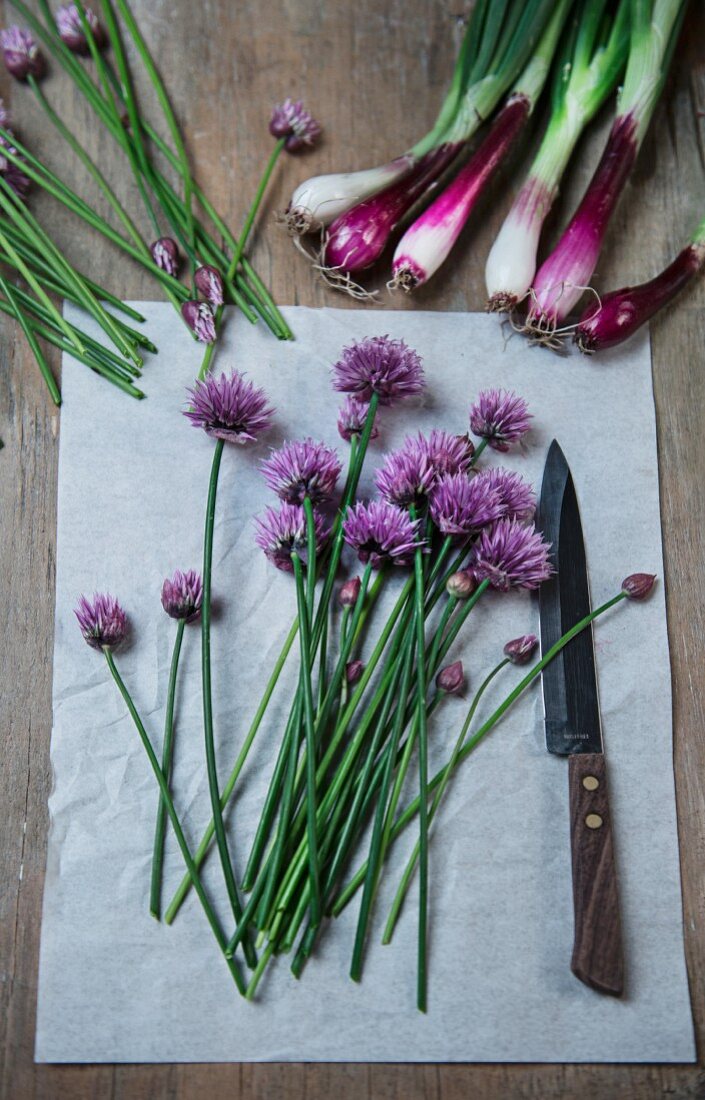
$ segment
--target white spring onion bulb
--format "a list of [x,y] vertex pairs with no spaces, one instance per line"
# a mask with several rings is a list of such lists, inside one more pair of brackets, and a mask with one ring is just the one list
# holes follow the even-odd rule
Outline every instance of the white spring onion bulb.
[[286,215],[286,220],[292,232],[301,233],[319,230],[327,226],[353,206],[367,199],[404,176],[418,159],[411,154],[406,154],[384,165],[354,172],[319,175],[302,182],[293,193]]

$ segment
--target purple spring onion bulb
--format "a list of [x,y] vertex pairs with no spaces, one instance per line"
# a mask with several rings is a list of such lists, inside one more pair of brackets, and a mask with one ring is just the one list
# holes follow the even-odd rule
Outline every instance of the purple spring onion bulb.
[[459,600],[466,600],[477,590],[477,580],[472,569],[465,569],[456,572],[451,575],[446,582],[446,590],[449,595]]
[[175,241],[167,236],[156,240],[149,246],[151,255],[154,262],[159,268],[171,276],[177,277],[180,265],[180,257],[178,247]]
[[[338,413],[337,426],[339,435],[347,442],[351,442],[353,436],[360,436],[364,429],[369,407],[368,403],[360,400],[350,394],[345,399]],[[371,441],[380,435],[375,420],[370,437]]]
[[214,308],[218,308],[224,304],[224,285],[221,273],[214,267],[210,265],[202,265],[196,271],[194,277],[196,288],[206,301]]
[[532,103],[525,94],[511,95],[488,134],[471,159],[461,170],[455,178],[405,232],[395,250],[392,268],[393,284],[409,291],[427,282],[446,259],[484,190],[514,143],[529,117]]
[[[305,566],[307,559],[307,528],[305,512],[301,505],[282,503],[278,509],[267,507],[263,518],[256,517],[254,522],[256,528],[255,541],[275,567],[286,572],[293,572],[292,555],[296,554]],[[323,545],[327,534],[322,516],[316,512],[314,516],[317,554]]]
[[512,445],[520,440],[530,429],[532,417],[528,410],[528,404],[523,398],[510,391],[492,388],[481,392],[470,410],[470,426],[473,433],[486,441],[488,446],[494,450],[503,453],[509,451]]
[[349,579],[342,585],[338,594],[338,602],[341,607],[346,608],[350,608],[354,607],[358,600],[361,589],[361,579],[358,575]]
[[652,591],[657,579],[655,575],[644,573],[637,573],[628,576],[622,583],[621,590],[629,599],[640,600],[646,598]]
[[243,444],[255,441],[260,433],[269,428],[274,411],[264,391],[256,387],[239,372],[234,372],[228,376],[223,373],[218,377],[211,375],[196,381],[192,389],[188,390],[189,402],[184,414],[193,426],[203,430],[211,437],[233,443]]
[[502,519],[481,531],[476,547],[472,567],[479,581],[488,580],[491,587],[507,593],[511,588],[537,589],[553,572],[549,559],[550,547],[535,528],[527,526],[516,520]]
[[404,177],[414,166],[416,159],[413,155],[407,154],[381,166],[356,172],[327,174],[312,177],[299,185],[294,191],[283,219],[290,233],[296,236],[320,230],[329,225],[357,203],[361,202]]
[[515,519],[527,523],[533,519],[536,508],[536,500],[533,487],[518,474],[503,467],[490,467],[478,475],[477,480],[485,481],[497,495],[501,510],[500,517]]
[[419,521],[412,521],[407,511],[385,501],[373,501],[367,504],[359,502],[349,510],[343,526],[345,540],[357,553],[359,560],[363,563],[370,562],[376,570],[388,564],[404,566],[410,563],[418,546],[423,544],[418,538]]
[[[11,189],[20,199],[25,199],[31,188],[31,180],[22,171],[15,162],[9,160],[3,153],[3,149],[13,156],[19,157],[18,151],[4,136],[0,134],[0,174]],[[4,128],[6,123],[0,123]]]
[[200,615],[202,600],[202,582],[200,574],[193,570],[186,571],[176,570],[173,576],[164,580],[161,593],[161,600],[164,611],[172,618],[190,623],[196,621]]
[[40,80],[46,73],[46,61],[31,34],[26,30],[16,25],[12,25],[8,28],[0,30],[0,50],[2,50],[4,63],[9,73],[19,81],[25,81],[30,75]]
[[538,645],[538,638],[532,634],[528,634],[514,639],[505,644],[503,651],[508,660],[514,664],[521,665],[528,663],[536,649]]
[[436,686],[439,692],[446,694],[461,696],[464,692],[465,686],[465,676],[462,661],[458,660],[440,670],[436,678]]
[[345,679],[348,686],[352,686],[359,682],[365,670],[365,665],[361,660],[357,659],[346,664],[345,669]]
[[538,270],[531,292],[531,306],[527,320],[527,329],[539,338],[545,335],[550,339],[567,318],[590,284],[611,217],[629,176],[638,152],[635,118],[628,116],[618,118],[613,126],[606,148],[583,199],[556,247]]
[[181,309],[182,318],[200,342],[209,344],[214,342],[217,336],[214,312],[209,302],[194,300],[188,300],[182,304]]
[[430,513],[435,526],[446,536],[466,537],[500,518],[502,514],[500,498],[485,478],[481,477],[469,478],[463,473],[445,475],[439,479],[430,497]]
[[269,126],[270,134],[276,138],[285,140],[284,149],[291,154],[306,148],[312,147],[319,140],[321,133],[321,127],[311,114],[306,110],[302,101],[297,101],[287,98],[273,109]]
[[95,593],[92,601],[82,594],[74,611],[84,640],[94,649],[100,650],[117,648],[126,638],[128,630],[127,616],[118,601],[112,595]]
[[458,145],[450,144],[437,149],[420,160],[410,173],[372,197],[353,206],[330,224],[321,259],[323,271],[329,278],[337,272],[342,274],[341,289],[347,286],[344,276],[367,269],[379,259],[399,221],[424,192],[432,185],[458,152]]
[[306,496],[315,504],[328,500],[333,496],[342,465],[336,452],[325,444],[308,438],[300,441],[287,442],[280,448],[274,451],[261,467],[267,486],[284,501],[295,504],[302,504]]
[[592,303],[586,310],[579,322],[574,339],[581,351],[588,354],[616,346],[628,339],[652,317],[679,294],[705,266],[705,221],[699,229],[699,234],[663,271],[650,280],[638,285],[625,287],[602,296],[598,304]]
[[[90,47],[81,20],[77,4],[66,4],[57,9],[55,19],[60,38],[71,51],[79,55],[86,56],[90,54]],[[83,14],[93,36],[96,46],[100,49],[106,45],[106,37],[102,26],[93,10],[83,5]]]
[[331,367],[334,390],[353,395],[359,400],[369,402],[375,393],[381,405],[391,405],[401,400],[418,395],[423,391],[425,385],[421,358],[415,350],[411,348],[402,340],[395,340],[386,335],[378,337],[368,337],[343,349],[340,360]]

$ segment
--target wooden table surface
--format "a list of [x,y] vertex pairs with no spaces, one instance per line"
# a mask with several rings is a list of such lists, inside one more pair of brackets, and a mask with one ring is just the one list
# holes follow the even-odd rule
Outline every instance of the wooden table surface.
[[[109,1098],[195,1100],[223,1097],[271,1100],[355,1100],[365,1097],[415,1100],[458,1100],[462,1097],[584,1100],[705,1097],[705,1073],[698,1066],[524,1065],[329,1065],[33,1066],[40,916],[48,824],[57,465],[60,418],[15,327],[3,318],[0,327],[0,572],[0,725],[3,757],[0,778],[0,1092],[3,1100]],[[233,228],[240,224],[272,141],[266,132],[270,105],[288,94],[303,97],[325,125],[325,141],[314,154],[282,162],[258,226],[253,251],[257,266],[282,304],[346,305],[319,284],[273,219],[296,182],[313,173],[373,165],[402,150],[427,129],[440,100],[470,0],[327,0],[285,0],[191,3],[186,0],[135,0],[134,6],[157,57],[185,131],[198,178]],[[705,372],[705,281],[653,324],[653,367],[660,452],[643,460],[659,461],[674,694],[675,754],[688,971],[701,1055],[705,1041],[705,722],[703,695],[705,528]],[[693,1],[668,87],[609,235],[596,285],[610,287],[646,278],[665,264],[705,212],[705,3]],[[509,201],[511,185],[506,178],[464,234],[447,270],[408,304],[419,309],[476,310],[483,307],[483,261]],[[78,266],[125,298],[157,297],[150,279],[50,200],[36,194],[30,202]],[[126,167],[72,86],[55,68],[44,91],[104,166],[137,217],[141,209]],[[84,194],[94,195],[73,159],[63,149],[26,88],[6,82],[1,89],[23,139]],[[595,163],[609,119],[599,120],[581,148],[549,230],[554,237]],[[605,484],[619,477],[605,454]]]

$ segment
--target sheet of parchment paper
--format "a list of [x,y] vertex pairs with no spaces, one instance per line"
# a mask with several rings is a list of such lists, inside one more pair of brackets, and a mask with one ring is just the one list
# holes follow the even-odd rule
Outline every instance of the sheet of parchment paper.
[[[316,956],[297,983],[284,957],[261,983],[257,1003],[245,1004],[237,995],[197,903],[191,897],[172,928],[157,924],[146,912],[157,786],[104,662],[81,639],[71,610],[79,593],[109,590],[125,603],[133,624],[132,645],[117,658],[156,746],[160,746],[174,624],[159,607],[161,579],[175,568],[200,567],[205,495],[213,444],[183,418],[184,388],[195,376],[204,349],[188,340],[168,304],[140,303],[160,353],[145,365],[146,400],[138,404],[69,359],[64,363],[60,463],[51,820],[42,932],[36,1056],[42,1062],[305,1060],[339,1061],[690,1061],[695,1055],[684,958],[672,757],[671,693],[663,584],[645,604],[624,605],[596,624],[595,637],[626,946],[626,994],[621,1001],[602,996],[578,982],[569,971],[573,927],[567,804],[567,761],[545,752],[539,687],[530,690],[456,775],[434,832],[432,847],[428,1015],[415,1011],[416,893],[413,889],[391,946],[380,946],[381,929],[414,835],[407,833],[382,883],[361,985],[348,979],[358,901],[327,929]],[[496,319],[478,314],[286,309],[296,340],[286,345],[238,317],[229,325],[217,366],[243,369],[268,390],[277,409],[276,427],[257,449],[226,448],[219,491],[215,548],[214,682],[219,766],[224,782],[294,612],[293,580],[272,568],[253,544],[252,516],[271,501],[257,470],[270,445],[309,433],[339,446],[329,366],[352,338],[385,333],[404,338],[423,355],[429,388],[423,401],[383,412],[371,462],[413,430],[440,426],[464,433],[469,403],[482,387],[503,385],[526,396],[536,419],[526,450],[506,456],[506,464],[538,484],[549,442],[557,436],[572,467],[582,509],[594,605],[616,593],[624,576],[638,570],[662,573],[655,425],[648,338],[632,341],[623,352],[593,361],[528,348],[518,337],[505,345]],[[193,847],[210,816],[202,744],[198,629],[188,628],[177,708],[175,790]],[[482,600],[457,649],[475,686],[508,639],[537,627],[536,603],[525,593]],[[291,680],[285,676],[243,776],[243,794],[228,823],[236,862],[241,870],[279,738]],[[432,729],[433,764],[446,759],[469,703],[449,698]],[[179,855],[171,842],[166,860],[167,899],[183,873]],[[510,668],[485,700],[483,715],[505,695],[520,673]],[[210,860],[207,881],[223,912],[219,867]]]

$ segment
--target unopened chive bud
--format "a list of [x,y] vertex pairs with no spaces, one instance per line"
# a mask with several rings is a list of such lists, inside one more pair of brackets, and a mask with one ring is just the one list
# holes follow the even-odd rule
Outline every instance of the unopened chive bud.
[[155,264],[169,275],[175,277],[178,273],[180,265],[180,259],[178,247],[175,241],[171,238],[167,237],[156,239],[150,246],[150,253]]
[[346,608],[351,608],[356,605],[359,595],[361,587],[361,580],[358,575],[346,581],[342,586],[338,594],[338,601],[341,607]]
[[627,577],[622,584],[622,591],[629,599],[640,600],[645,598],[649,595],[653,588],[657,579],[655,575],[644,573],[636,573]]
[[505,656],[513,663],[519,665],[527,663],[531,658],[538,644],[538,640],[535,635],[530,634],[515,638],[506,644],[503,651]]
[[190,623],[199,618],[202,601],[202,583],[200,575],[191,569],[185,573],[177,569],[172,577],[164,579],[161,595],[162,605],[165,611],[170,617]]
[[224,283],[220,272],[214,267],[210,265],[202,265],[196,271],[194,277],[196,287],[205,300],[215,308],[224,304]]
[[346,664],[345,672],[346,682],[349,687],[357,683],[362,677],[365,667],[364,663],[360,660],[354,660]]
[[13,25],[6,29],[0,30],[0,48],[6,68],[13,77],[20,81],[25,81],[30,75],[40,80],[46,73],[46,61],[31,34],[26,29]]
[[466,569],[452,574],[448,579],[446,583],[446,592],[457,599],[463,600],[467,599],[473,594],[476,589],[477,585],[476,579],[472,570]]
[[181,311],[183,319],[199,341],[205,343],[213,343],[216,339],[215,319],[212,308],[208,302],[193,300],[188,300],[182,304]]
[[436,685],[439,691],[449,694],[459,695],[463,693],[465,682],[463,666],[462,661],[459,660],[441,669],[436,678]]

